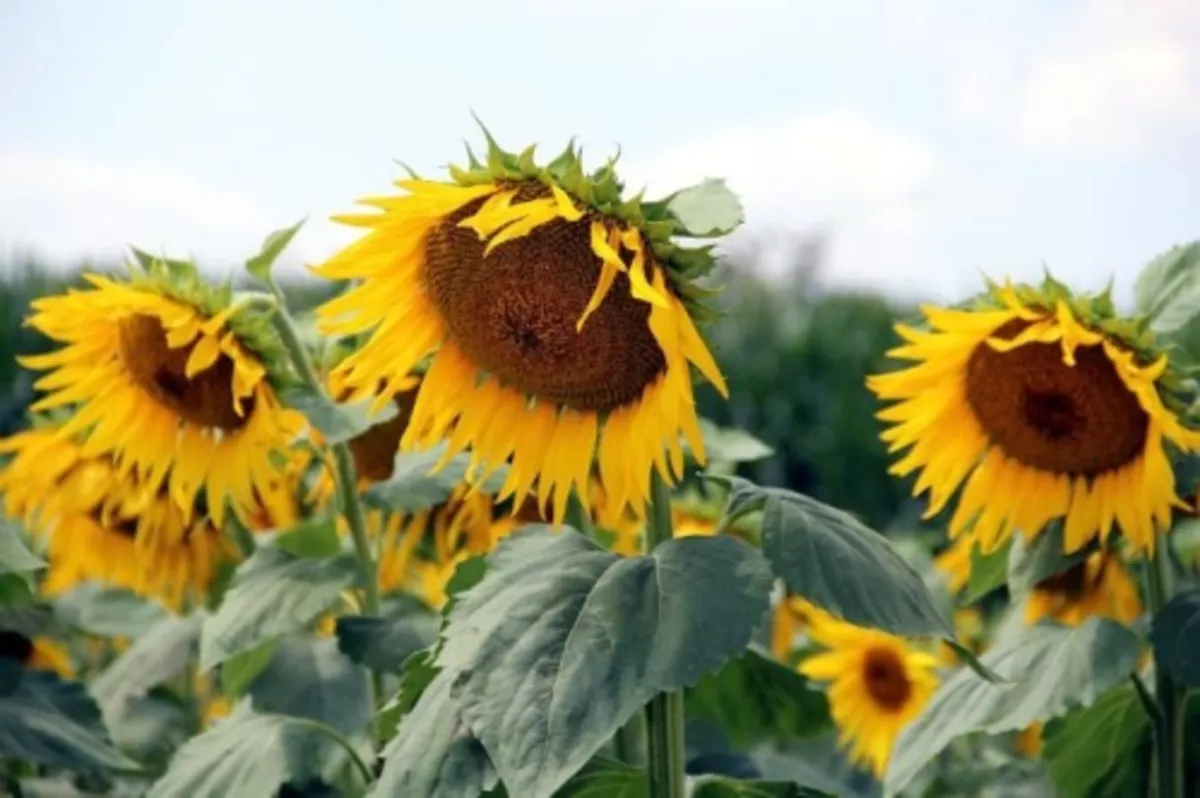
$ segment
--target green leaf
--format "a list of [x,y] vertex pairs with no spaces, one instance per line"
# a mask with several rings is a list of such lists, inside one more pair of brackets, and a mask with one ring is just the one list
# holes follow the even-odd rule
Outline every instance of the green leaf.
[[347,734],[359,731],[366,725],[372,710],[368,698],[366,672],[338,651],[336,639],[291,638],[281,641],[266,667],[254,680],[249,689],[254,709],[262,713],[275,713],[311,719]]
[[0,575],[0,606],[7,606],[26,605],[34,600],[34,591],[26,574],[22,573],[9,573]]
[[110,745],[99,709],[83,684],[61,680],[55,673],[40,671],[26,671],[17,676],[12,671],[20,669],[0,668],[4,685],[15,689],[0,691],[0,759],[23,760],[49,766],[81,770],[94,768],[132,770],[138,767]]
[[384,766],[373,793],[382,796],[412,796],[416,798],[475,798],[498,783],[496,772],[481,743],[475,738],[463,717],[461,709],[450,695],[454,674],[443,670],[426,687],[410,713],[403,718],[397,735],[383,750]]
[[685,705],[689,714],[717,723],[734,747],[743,750],[762,742],[806,737],[831,731],[832,723],[825,693],[811,688],[806,678],[796,671],[752,649],[725,664],[719,671],[705,675],[687,694]]
[[795,492],[772,488],[762,488],[735,477],[735,494],[740,492],[739,502],[751,503],[745,494],[761,497],[765,504],[762,521],[763,551],[775,571],[797,594],[854,625],[879,628],[899,635],[955,637],[952,626],[922,577],[883,536],[865,526],[847,513]]
[[38,570],[45,567],[46,563],[29,550],[18,526],[10,521],[0,520],[0,575]]
[[200,664],[202,670],[207,670],[266,640],[305,628],[337,601],[340,593],[357,582],[358,564],[351,554],[342,554],[326,559],[299,558],[272,545],[259,547],[248,560],[239,566],[218,610],[204,622],[201,638]]
[[276,260],[293,239],[305,222],[306,218],[300,220],[291,226],[274,231],[266,237],[259,252],[246,261],[245,268],[251,275],[265,282],[269,281],[271,270]]
[[124,637],[137,638],[159,624],[169,613],[161,604],[141,597],[126,589],[109,587],[93,582],[83,584],[55,600],[55,612],[65,623],[89,634],[100,637]]
[[996,734],[1025,728],[1033,722],[1061,716],[1074,705],[1088,706],[1112,686],[1130,674],[1139,656],[1139,640],[1131,630],[1104,618],[1092,618],[1076,629],[1046,622],[1029,628],[1017,641],[990,650],[981,657],[983,663],[1010,681],[998,685],[987,682],[968,669],[960,669],[940,686],[920,716],[907,727],[898,740],[885,781],[887,789],[899,792],[923,767],[955,738],[979,731]]
[[369,413],[372,399],[366,399],[353,403],[336,403],[324,393],[299,385],[288,387],[280,392],[280,398],[288,406],[302,413],[315,428],[319,430],[330,447],[353,439],[374,426],[389,421],[398,414],[396,403],[388,402],[375,414]]
[[396,728],[402,716],[410,712],[437,675],[439,670],[433,665],[433,651],[432,648],[413,653],[402,665],[400,687],[396,694],[380,712],[380,725],[383,730],[385,738],[389,739],[394,736]]
[[554,794],[555,798],[648,798],[648,785],[646,775],[643,770],[618,761],[601,757],[597,757],[589,762]]
[[[469,459],[466,455],[455,456],[442,468],[436,471],[432,470],[442,457],[445,450],[445,443],[426,450],[412,453],[403,452],[396,455],[391,478],[374,484],[363,494],[364,501],[373,507],[406,513],[414,513],[437,506],[447,501],[455,487],[464,482],[466,478]],[[486,493],[496,493],[502,486],[506,470],[501,468],[479,488]]]
[[342,548],[333,518],[328,516],[319,516],[305,519],[275,537],[274,542],[280,549],[297,557],[326,558],[336,555]]
[[[585,764],[622,724],[659,692],[689,685],[746,648],[767,613],[773,578],[758,552],[732,536],[672,539],[647,556],[621,558],[602,549],[570,527],[555,535],[550,526],[534,525],[513,533],[489,556],[487,572],[477,586],[461,595],[443,632],[438,664],[453,682],[452,700],[488,753],[508,790],[515,795],[549,795]],[[410,728],[408,719],[401,726],[401,737]]]
[[[699,423],[707,454],[711,461],[734,463],[749,462],[763,459],[774,454],[774,449],[746,431],[735,427],[723,428],[706,419],[702,418]],[[691,453],[690,444],[684,441],[685,450]]]
[[430,613],[412,613],[400,617],[384,618],[361,616],[343,616],[338,619],[336,631],[339,649],[353,661],[379,672],[399,672],[407,659],[413,654],[432,645],[437,639],[439,622],[437,617]]
[[1063,554],[1064,532],[1062,522],[1055,522],[1042,531],[1032,542],[1027,542],[1021,534],[1013,537],[1008,559],[1007,582],[1011,593],[1020,594],[1031,590],[1042,581],[1065,571],[1085,560],[1096,549],[1096,545],[1089,545],[1071,554]]
[[1126,683],[1109,690],[1090,707],[1073,712],[1048,724],[1045,730],[1044,758],[1048,761],[1050,774],[1062,798],[1092,798],[1096,793],[1093,788],[1102,785],[1116,766],[1131,756],[1151,732],[1149,722],[1133,684]]
[[711,237],[727,235],[744,222],[744,211],[738,196],[727,187],[724,180],[709,178],[698,184],[675,193],[667,202],[667,208],[678,221],[683,232],[693,237]]
[[973,604],[1005,584],[1008,578],[1011,542],[988,554],[984,554],[977,543],[972,546],[970,557],[970,570],[963,600],[967,604]]
[[302,782],[320,775],[323,768],[335,754],[332,741],[320,731],[303,726],[286,717],[255,714],[244,701],[230,715],[183,745],[172,759],[166,773],[150,787],[148,798],[230,798],[234,796],[273,796],[286,781]]
[[1137,310],[1152,320],[1151,328],[1160,333],[1170,333],[1187,325],[1200,311],[1200,240],[1189,244],[1175,247],[1152,260],[1140,272],[1134,283],[1134,294]]
[[189,661],[194,643],[198,638],[203,616],[199,613],[188,617],[167,616],[139,638],[115,660],[92,682],[91,692],[98,699],[106,713],[115,711],[128,701],[145,696],[149,690],[170,679],[183,670]]
[[694,791],[691,794],[692,798],[834,798],[830,794],[803,787],[790,782],[768,781],[738,781],[724,777],[705,777],[697,781]]
[[235,655],[220,665],[220,678],[223,691],[230,696],[240,696],[244,694],[257,677],[267,667],[281,640],[277,637],[268,639],[249,649]]
[[114,743],[120,750],[159,772],[164,769],[170,757],[191,735],[194,721],[189,708],[173,696],[155,691],[139,698],[130,698],[119,705],[103,710],[104,720]]
[[1192,687],[1200,685],[1200,588],[1193,588],[1174,596],[1153,619],[1150,637],[1155,653],[1155,661],[1169,673],[1175,680]]

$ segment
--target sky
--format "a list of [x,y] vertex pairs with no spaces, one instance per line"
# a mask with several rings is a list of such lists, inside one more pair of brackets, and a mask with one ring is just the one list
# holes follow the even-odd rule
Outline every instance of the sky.
[[396,0],[212,0],[190,4],[126,0],[0,0],[0,259],[33,252],[59,263],[119,257],[126,245],[199,260],[223,271],[252,254],[269,231],[309,217],[285,264],[295,272],[330,255],[355,235],[327,218],[354,209],[355,198],[388,192],[403,162],[429,177],[463,156],[463,141],[481,142],[473,111],[510,150],[535,142],[551,157],[574,135],[595,165],[618,149],[628,185],[664,193],[710,176],[726,178],[744,200],[748,221],[738,236],[783,252],[798,236],[828,235],[828,283],[952,301],[977,290],[981,275],[1038,279],[1044,266],[1079,289],[1101,288],[1111,277],[1123,297],[1142,263],[1174,244],[1200,238],[1200,4],[1194,0],[1017,0],[991,4],[936,0],[504,0]]

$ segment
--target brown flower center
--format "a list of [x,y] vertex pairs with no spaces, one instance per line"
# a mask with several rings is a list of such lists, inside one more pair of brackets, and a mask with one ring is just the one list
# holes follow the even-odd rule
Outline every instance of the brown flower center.
[[[1029,343],[1008,352],[1000,352],[983,342],[973,351],[967,366],[967,400],[992,441],[1010,457],[1040,470],[1077,476],[1093,476],[1126,465],[1142,453],[1150,420],[1133,393],[1126,387],[1100,345],[1077,347],[1075,366],[1064,364],[1060,343]],[[1010,340],[1028,326],[1028,321],[1014,320],[995,330],[994,337]]]
[[906,705],[912,695],[913,689],[902,660],[894,650],[885,647],[869,648],[865,655],[863,665],[863,678],[867,692],[877,705],[888,711],[898,711]]
[[13,660],[22,664],[28,664],[34,652],[34,646],[32,640],[24,635],[10,630],[0,630],[0,659],[6,659]]
[[154,316],[137,314],[120,322],[120,351],[124,365],[134,379],[158,401],[195,426],[235,431],[245,425],[253,409],[253,398],[243,401],[245,416],[239,416],[235,410],[232,389],[234,366],[233,360],[222,352],[211,366],[188,379],[185,367],[193,346],[189,345],[174,349],[168,347],[166,333],[160,321]]
[[358,476],[375,483],[389,479],[392,475],[400,440],[410,420],[418,390],[414,389],[394,395],[394,400],[398,409],[397,415],[387,421],[373,426],[358,436],[350,440],[348,444],[352,454]]
[[[427,235],[424,282],[454,341],[476,365],[515,389],[579,410],[603,412],[628,404],[637,398],[667,368],[664,356],[648,327],[649,304],[631,298],[628,276],[619,273],[609,293],[579,333],[575,327],[594,290],[601,271],[601,262],[590,247],[590,219],[586,216],[573,224],[559,218],[520,238],[499,245],[485,258],[485,244],[472,229],[456,227],[458,222],[474,213],[484,202],[480,198],[449,215]],[[546,187],[527,184],[520,189],[518,201],[548,195]],[[621,254],[630,263],[631,252]]]

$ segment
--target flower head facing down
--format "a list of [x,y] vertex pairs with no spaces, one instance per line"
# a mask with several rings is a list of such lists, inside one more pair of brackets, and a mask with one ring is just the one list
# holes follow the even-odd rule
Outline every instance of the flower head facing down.
[[1031,591],[1025,606],[1025,618],[1028,623],[1034,623],[1042,619],[1050,619],[1069,626],[1077,626],[1091,617],[1104,617],[1129,626],[1141,616],[1143,608],[1138,590],[1120,557],[1113,551],[1100,551],[1088,555],[1066,570],[1042,580]]
[[198,494],[203,491],[214,521],[221,526],[227,502],[245,523],[257,505],[255,491],[276,472],[271,458],[304,426],[303,417],[281,405],[269,378],[278,346],[263,318],[232,304],[226,292],[205,288],[191,264],[148,260],[145,269],[135,268],[129,282],[86,274],[90,288],[35,300],[28,323],[63,346],[53,352],[21,359],[26,367],[50,372],[34,385],[48,394],[33,405],[34,412],[71,406],[75,411],[59,430],[64,438],[80,438],[84,456],[110,455],[123,472],[134,472],[139,480],[155,489],[161,486],[186,516],[192,512]]
[[1051,520],[1063,518],[1065,551],[1076,552],[1092,539],[1104,540],[1116,526],[1136,549],[1153,551],[1155,534],[1168,526],[1172,509],[1185,506],[1177,495],[1167,444],[1190,452],[1200,446],[1200,434],[1186,426],[1174,409],[1173,379],[1167,359],[1135,322],[1116,318],[1106,297],[1071,296],[1050,280],[1040,290],[1025,286],[993,286],[977,309],[923,308],[930,330],[896,326],[905,343],[889,354],[917,363],[908,368],[868,378],[868,385],[880,398],[893,404],[878,414],[889,425],[882,436],[892,451],[909,450],[891,469],[897,476],[920,472],[913,493],[930,492],[928,518],[944,509],[961,486],[961,495],[949,526],[952,538],[971,528],[984,554],[998,549],[1015,529],[1032,538]]
[[[620,506],[642,507],[648,495],[652,467],[669,481],[683,472],[682,432],[702,460],[704,451],[692,396],[691,364],[724,393],[724,381],[692,318],[705,313],[696,300],[704,293],[690,281],[713,265],[707,249],[684,249],[675,239],[689,234],[684,192],[657,203],[624,198],[611,163],[594,174],[586,175],[573,146],[544,167],[534,163],[532,147],[519,156],[502,151],[489,136],[488,163],[451,168],[452,182],[411,179],[398,182],[406,194],[362,201],[381,212],[339,218],[346,223],[366,228],[367,234],[314,270],[324,278],[362,281],[318,310],[321,326],[327,333],[368,335],[365,344],[338,365],[336,377],[356,398],[375,395],[380,406],[398,392],[411,371],[430,358],[401,445],[412,450],[448,440],[447,458],[468,448],[481,479],[506,462],[512,464],[499,497],[521,500],[532,490],[554,519],[562,520],[572,487],[585,497],[595,460],[605,492]],[[726,228],[700,231],[715,236],[740,223],[740,211]]]
[[800,613],[807,624],[810,640],[828,649],[803,660],[798,668],[804,675],[814,680],[830,682],[829,695],[830,709],[839,734],[839,741],[854,762],[868,766],[878,778],[886,772],[894,742],[903,728],[919,714],[935,690],[937,661],[931,654],[914,649],[902,639],[878,630],[859,627],[837,619],[821,609],[805,603]]

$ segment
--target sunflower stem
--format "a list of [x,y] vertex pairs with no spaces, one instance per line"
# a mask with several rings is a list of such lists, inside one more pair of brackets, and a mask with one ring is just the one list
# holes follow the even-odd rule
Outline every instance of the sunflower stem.
[[[335,464],[336,500],[338,509],[345,518],[351,534],[361,575],[364,615],[379,616],[381,608],[378,563],[372,552],[366,529],[365,516],[357,491],[357,473],[348,443],[343,442],[331,446]],[[276,310],[272,315],[272,322],[300,379],[310,391],[328,396],[309,355],[302,342],[286,307],[281,291],[273,280],[268,283],[279,300]],[[371,669],[369,680],[370,704],[377,712],[383,694],[382,676]],[[380,739],[379,723],[373,725],[372,734],[377,743]]]
[[[647,767],[649,778],[649,798],[683,798],[685,774],[684,721],[684,700],[682,690],[659,693],[646,707],[647,747]],[[661,544],[673,537],[670,491],[656,470],[651,474],[651,495],[645,539],[645,549],[648,554]]]
[[[1155,746],[1158,759],[1157,772],[1157,788],[1159,798],[1185,798],[1185,757],[1184,730],[1186,693],[1171,677],[1163,663],[1155,661],[1155,696],[1159,711],[1155,726]],[[1156,542],[1155,552],[1146,568],[1147,597],[1151,618],[1156,617],[1171,597],[1173,589],[1173,578],[1170,550],[1164,535],[1160,534]]]

